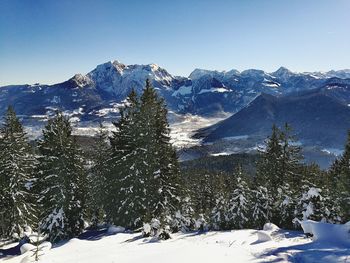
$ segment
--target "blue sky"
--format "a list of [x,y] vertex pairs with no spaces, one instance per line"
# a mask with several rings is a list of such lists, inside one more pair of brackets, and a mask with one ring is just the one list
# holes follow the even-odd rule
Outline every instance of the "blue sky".
[[244,0],[240,1],[228,0],[123,0],[108,1],[40,0],[30,1],[0,0],[0,85],[30,83],[55,83],[66,80],[76,73],[87,73],[98,64],[115,59],[127,64],[142,64],[155,63],[167,69],[171,74],[187,76],[195,68],[201,68],[223,70],[256,68],[272,71],[283,65],[294,71],[306,71],[350,68],[350,0],[284,0]]

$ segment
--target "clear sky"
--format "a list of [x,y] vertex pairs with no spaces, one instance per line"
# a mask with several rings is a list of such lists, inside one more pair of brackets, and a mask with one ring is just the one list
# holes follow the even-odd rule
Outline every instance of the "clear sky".
[[308,71],[350,68],[350,0],[236,0],[115,0],[111,1],[79,0],[0,0],[0,85],[30,83],[55,83],[63,81],[78,73],[87,73],[97,65],[115,59],[127,64],[144,64],[155,63],[167,69],[171,74],[186,76],[195,68],[224,70],[256,68],[272,71],[283,65],[294,71]]

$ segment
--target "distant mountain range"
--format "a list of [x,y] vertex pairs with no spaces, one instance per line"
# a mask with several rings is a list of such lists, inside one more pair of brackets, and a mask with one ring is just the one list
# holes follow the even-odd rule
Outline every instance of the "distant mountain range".
[[274,96],[266,94],[262,94],[240,111],[228,118],[216,124],[201,130],[196,136],[203,137],[205,142],[211,142],[224,139],[237,138],[244,136],[257,137],[267,137],[271,132],[272,125],[275,124],[281,127],[287,121],[293,128],[295,133],[303,145],[327,147],[330,148],[343,148],[346,139],[347,131],[350,127],[350,81],[335,81],[331,79],[321,88],[279,96]]
[[0,87],[0,115],[2,115],[9,104],[13,104],[18,114],[28,117],[37,117],[52,113],[52,111],[59,108],[76,117],[81,121],[88,120],[95,120],[101,117],[107,118],[117,112],[117,108],[133,87],[138,93],[143,89],[146,78],[150,78],[158,91],[166,100],[170,109],[179,113],[192,113],[206,116],[215,115],[225,112],[233,113],[237,112],[262,93],[281,96],[285,94],[319,88],[330,82],[341,82],[345,79],[350,77],[350,70],[331,71],[324,73],[319,72],[307,73],[294,73],[283,67],[272,73],[267,73],[261,70],[250,69],[241,72],[234,70],[224,72],[196,69],[187,77],[173,76],[164,69],[155,64],[143,65],[125,65],[117,61],[113,61],[99,65],[89,73],[85,75],[77,74],[65,82],[53,85],[15,85]]
[[118,109],[133,87],[140,94],[145,84],[145,80],[149,78],[160,95],[164,97],[170,110],[178,114],[196,114],[204,117],[232,115],[232,116],[212,126],[200,130],[195,136],[203,138],[204,142],[211,143],[229,138],[255,138],[256,143],[269,134],[273,123],[280,125],[288,121],[294,128],[301,142],[306,145],[316,145],[322,147],[342,148],[345,141],[346,130],[350,128],[350,70],[344,70],[324,72],[313,72],[295,73],[283,67],[274,72],[270,73],[261,70],[251,69],[240,72],[236,70],[224,71],[215,71],[196,69],[187,77],[173,76],[164,69],[155,64],[143,65],[126,65],[117,61],[112,61],[99,65],[86,75],[77,74],[67,81],[52,85],[13,85],[0,87],[0,116],[3,115],[8,105],[13,105],[16,111],[22,118],[25,124],[34,127],[41,124],[57,109],[63,110],[79,126],[87,126],[105,120],[114,120],[118,115]]

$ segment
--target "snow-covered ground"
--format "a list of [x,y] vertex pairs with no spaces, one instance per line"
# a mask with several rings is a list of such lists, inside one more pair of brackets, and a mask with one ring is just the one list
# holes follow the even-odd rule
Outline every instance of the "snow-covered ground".
[[185,114],[187,115],[182,115],[171,112],[170,124],[171,134],[170,132],[171,141],[175,147],[179,148],[188,147],[199,145],[201,141],[197,139],[192,138],[192,135],[199,129],[207,127],[216,123],[228,117],[230,115],[225,115],[218,117],[209,117],[205,118],[197,115]]
[[[205,263],[214,262],[223,263],[228,262],[232,263],[249,262],[315,262],[319,263],[326,262],[350,262],[350,247],[319,242],[313,242],[310,238],[306,238],[301,232],[242,230],[218,232],[213,231],[204,233],[173,234],[171,239],[164,241],[155,241],[150,238],[142,238],[139,233],[118,233],[101,235],[89,240],[74,239],[45,251],[39,262],[52,263],[110,263],[114,262],[123,263],[129,263],[150,262],[154,263],[163,262],[175,263],[184,262],[198,262]],[[0,258],[0,262],[13,263],[20,263],[31,262],[32,252],[28,251],[22,255],[12,257]]]

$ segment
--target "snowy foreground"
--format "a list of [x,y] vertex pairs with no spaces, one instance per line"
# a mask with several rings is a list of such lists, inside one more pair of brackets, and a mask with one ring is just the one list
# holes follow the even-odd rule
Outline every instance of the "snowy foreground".
[[[73,239],[67,242],[57,245],[51,249],[45,249],[39,262],[52,263],[56,262],[73,263],[118,262],[123,263],[156,262],[199,262],[203,263],[210,262],[297,262],[350,262],[350,245],[324,240],[313,241],[300,232],[282,231],[272,227],[266,231],[248,230],[241,230],[222,232],[215,232],[179,234],[174,234],[170,240],[162,241],[156,241],[151,238],[142,238],[139,233],[120,233],[102,232],[98,235],[82,237],[85,239]],[[13,263],[33,262],[30,250],[19,256],[7,257],[0,258],[0,262]]]

